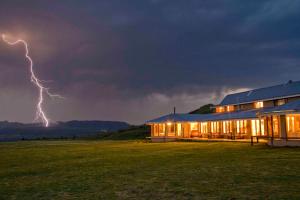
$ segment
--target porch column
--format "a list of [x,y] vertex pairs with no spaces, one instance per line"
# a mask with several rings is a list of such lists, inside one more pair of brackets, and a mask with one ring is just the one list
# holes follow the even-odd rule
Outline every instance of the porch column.
[[261,119],[262,119],[260,115],[258,119],[259,121],[259,133],[261,137],[262,135],[262,126]]
[[287,128],[286,123],[286,116],[284,115],[280,115],[280,124],[279,122],[280,126],[280,137],[285,140],[287,140],[288,137],[287,134],[286,126]]
[[269,118],[267,115],[265,119],[266,119],[266,123],[265,126],[266,124],[266,129],[267,137],[270,137],[269,124]]
[[271,139],[271,143],[273,147],[274,141],[274,135],[273,122],[273,117],[272,114],[270,119],[271,123],[271,135],[272,133]]

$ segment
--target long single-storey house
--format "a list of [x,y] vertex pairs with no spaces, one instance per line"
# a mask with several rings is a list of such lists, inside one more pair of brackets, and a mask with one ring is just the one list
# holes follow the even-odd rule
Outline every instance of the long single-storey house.
[[215,112],[211,114],[178,114],[174,113],[148,121],[147,124],[151,126],[151,137],[152,141],[170,141],[185,138],[201,138],[248,139],[256,137],[268,139],[270,144],[280,146],[300,144],[300,81],[289,81],[288,83],[239,93],[231,94],[225,97],[221,103],[215,107]]

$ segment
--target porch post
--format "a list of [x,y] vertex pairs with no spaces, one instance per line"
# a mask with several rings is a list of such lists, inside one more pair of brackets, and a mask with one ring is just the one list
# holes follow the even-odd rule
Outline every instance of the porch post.
[[273,123],[273,117],[271,114],[271,135],[272,133],[271,139],[271,143],[273,147],[274,141],[274,136]]
[[270,117],[266,116],[266,127],[267,137],[270,137],[269,128],[269,118]]
[[260,132],[260,136],[262,136],[262,129],[261,116],[259,116],[259,124]]

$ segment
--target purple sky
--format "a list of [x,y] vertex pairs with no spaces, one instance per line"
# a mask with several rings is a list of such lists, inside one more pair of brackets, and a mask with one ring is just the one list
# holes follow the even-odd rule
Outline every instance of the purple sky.
[[[29,43],[37,74],[42,80],[50,80],[44,83],[54,91],[66,97],[63,101],[47,99],[45,107],[51,120],[58,121],[75,119],[84,120],[122,120],[131,123],[138,124],[155,117],[172,112],[172,107],[176,105],[178,112],[187,112],[207,103],[219,103],[225,94],[246,89],[272,85],[292,80],[299,80],[300,68],[300,1],[288,0],[213,0],[129,0],[67,0],[61,1],[41,0],[2,0],[0,10],[0,32],[11,36],[25,38]],[[23,46],[11,47],[0,41],[0,120],[32,122],[35,114],[37,91],[30,82]]]

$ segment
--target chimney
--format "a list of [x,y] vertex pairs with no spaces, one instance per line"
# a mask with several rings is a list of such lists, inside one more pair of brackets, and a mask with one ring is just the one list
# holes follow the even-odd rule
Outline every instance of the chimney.
[[174,107],[174,116],[176,113],[176,107]]

